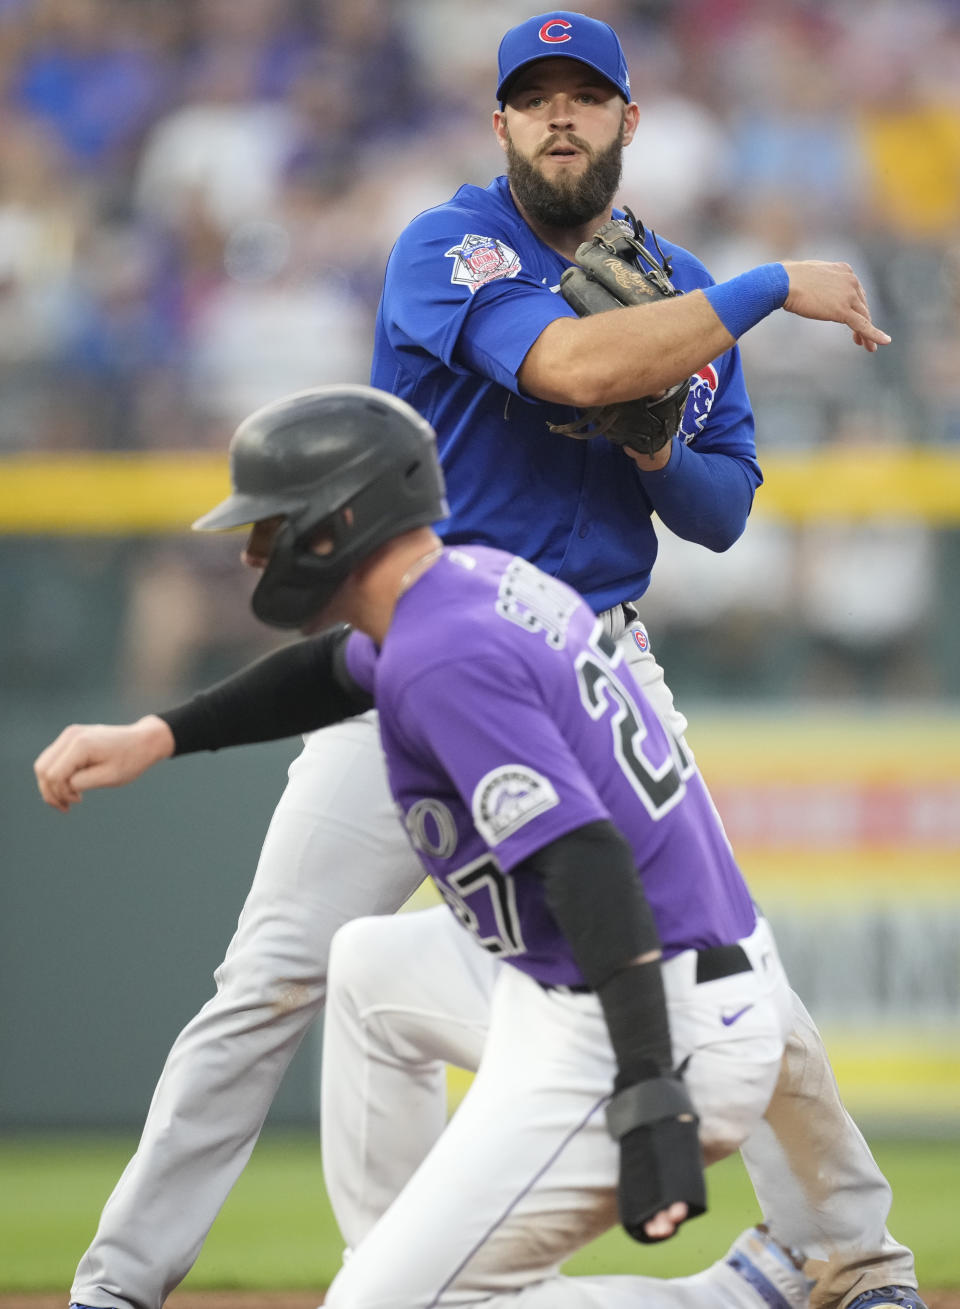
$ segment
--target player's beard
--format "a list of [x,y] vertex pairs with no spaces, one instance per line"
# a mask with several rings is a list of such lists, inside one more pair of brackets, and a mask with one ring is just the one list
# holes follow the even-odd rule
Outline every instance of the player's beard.
[[524,211],[541,224],[550,228],[577,228],[604,213],[611,205],[621,180],[624,124],[611,145],[599,152],[595,151],[582,139],[571,134],[558,134],[545,143],[535,158],[540,160],[561,138],[587,153],[588,161],[585,170],[577,176],[568,176],[562,172],[555,182],[546,178],[536,163],[521,155],[507,132],[506,145],[509,182],[514,195]]

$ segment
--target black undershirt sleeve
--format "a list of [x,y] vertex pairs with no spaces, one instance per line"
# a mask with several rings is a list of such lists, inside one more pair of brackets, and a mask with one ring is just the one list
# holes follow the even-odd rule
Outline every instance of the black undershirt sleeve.
[[374,707],[372,697],[352,680],[345,665],[345,645],[351,629],[341,624],[317,635],[285,646],[196,695],[182,705],[157,713],[173,731],[176,755],[280,739],[340,722]]
[[[513,874],[530,872],[542,879],[549,908],[568,943],[585,981],[599,995],[619,1068],[618,1084],[627,1084],[669,1072],[673,1060],[659,958],[660,942],[653,916],[641,884],[631,848],[617,828],[607,820],[587,824],[534,853],[515,868]],[[656,958],[646,963],[637,963],[638,958],[656,952]]]

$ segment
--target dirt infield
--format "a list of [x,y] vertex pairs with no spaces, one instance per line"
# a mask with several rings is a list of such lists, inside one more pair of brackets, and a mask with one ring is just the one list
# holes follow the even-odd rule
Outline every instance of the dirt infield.
[[[249,1292],[175,1292],[167,1302],[166,1309],[317,1309],[318,1296],[310,1292]],[[66,1296],[57,1294],[31,1295],[0,1294],[0,1309],[66,1309]],[[929,1309],[960,1309],[960,1291],[924,1291],[924,1298]]]

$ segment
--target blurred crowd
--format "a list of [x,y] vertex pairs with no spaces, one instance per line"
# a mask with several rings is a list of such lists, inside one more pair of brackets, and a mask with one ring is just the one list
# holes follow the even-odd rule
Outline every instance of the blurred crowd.
[[[386,256],[399,229],[420,209],[445,199],[465,180],[485,185],[503,166],[490,128],[497,42],[505,28],[543,7],[537,0],[487,0],[481,7],[452,0],[0,0],[0,452],[223,448],[235,423],[254,406],[302,385],[367,378],[373,317]],[[578,8],[611,22],[622,36],[642,117],[638,137],[626,153],[621,197],[652,228],[696,251],[718,279],[773,258],[846,258],[865,281],[875,320],[895,337],[882,363],[851,347],[845,330],[778,315],[743,340],[743,352],[762,450],[811,450],[844,442],[862,446],[960,443],[960,0],[582,0]],[[893,524],[883,540],[789,545],[779,581],[828,629],[836,620],[837,559],[865,547],[897,562],[887,577],[898,630],[921,625],[932,601],[936,563],[926,528]],[[890,632],[869,602],[852,618],[852,640],[890,650]],[[143,585],[175,589],[175,550],[151,554]],[[672,586],[655,600],[664,623],[687,622]],[[756,534],[769,567],[778,552]],[[158,620],[146,649],[168,633]],[[824,649],[845,635],[823,630]],[[762,585],[753,618],[766,613]]]

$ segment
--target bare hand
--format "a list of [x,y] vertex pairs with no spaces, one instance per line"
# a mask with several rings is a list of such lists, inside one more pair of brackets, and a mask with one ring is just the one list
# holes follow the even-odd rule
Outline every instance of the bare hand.
[[675,1202],[644,1223],[644,1231],[648,1237],[655,1240],[663,1240],[673,1236],[681,1224],[687,1219],[689,1211],[686,1202]]
[[70,725],[35,759],[34,768],[41,796],[45,802],[62,812],[67,812],[72,804],[79,803],[87,790],[124,785],[138,777],[155,763],[174,754],[174,739],[170,727],[156,715],[147,715],[134,723],[122,726],[92,725]]
[[811,261],[785,261],[784,266],[789,276],[789,291],[783,308],[804,318],[841,323],[851,328],[854,343],[874,353],[880,345],[890,344],[891,337],[873,324],[863,287],[849,264]]

